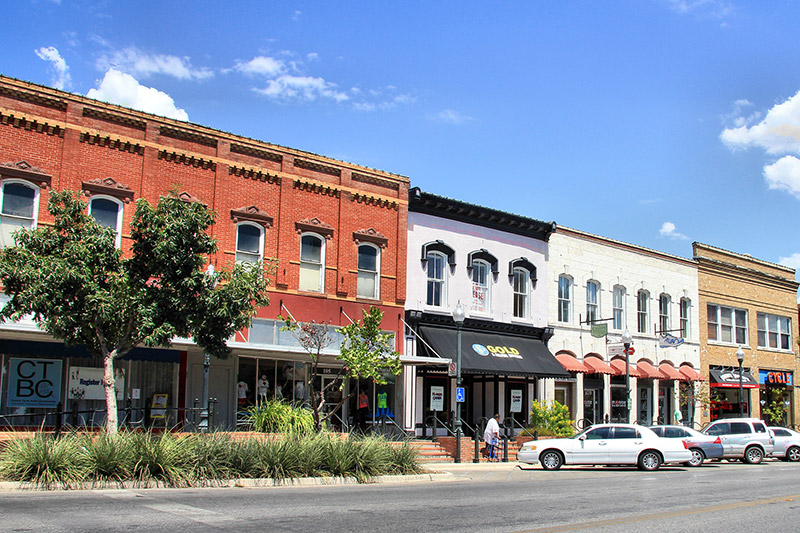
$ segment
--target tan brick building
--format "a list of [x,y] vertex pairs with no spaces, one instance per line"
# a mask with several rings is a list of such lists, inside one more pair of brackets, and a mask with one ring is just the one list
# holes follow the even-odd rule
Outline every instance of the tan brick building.
[[[797,411],[800,399],[792,384],[798,368],[797,325],[793,322],[797,316],[797,283],[793,269],[700,243],[693,243],[693,253],[698,265],[701,373],[708,381],[708,399],[702,410],[703,422],[718,418],[739,416],[741,410],[745,416],[761,417],[769,422],[779,416],[784,424],[795,425],[800,419]],[[744,353],[742,380],[743,406],[739,402],[740,387],[737,354],[740,346]]]

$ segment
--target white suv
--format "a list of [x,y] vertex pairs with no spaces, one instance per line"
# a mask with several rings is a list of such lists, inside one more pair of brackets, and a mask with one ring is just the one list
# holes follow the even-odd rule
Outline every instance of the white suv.
[[761,420],[753,418],[716,419],[701,431],[706,434],[720,437],[723,445],[723,458],[730,459],[739,459],[748,464],[758,464],[768,455],[772,453],[774,448],[774,440],[765,423]]

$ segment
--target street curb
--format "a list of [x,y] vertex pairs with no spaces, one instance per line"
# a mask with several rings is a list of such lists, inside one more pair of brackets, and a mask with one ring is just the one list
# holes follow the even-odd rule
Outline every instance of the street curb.
[[408,475],[396,475],[376,476],[360,483],[356,477],[320,477],[277,480],[268,478],[252,479],[238,479],[215,481],[209,481],[187,487],[173,487],[161,482],[154,481],[150,482],[86,482],[64,485],[59,484],[49,487],[44,487],[28,482],[0,482],[0,492],[40,492],[90,490],[131,490],[192,488],[255,488],[305,486],[320,486],[374,484],[397,484],[421,482],[429,482],[452,481],[456,477],[450,472],[431,472],[422,474]]

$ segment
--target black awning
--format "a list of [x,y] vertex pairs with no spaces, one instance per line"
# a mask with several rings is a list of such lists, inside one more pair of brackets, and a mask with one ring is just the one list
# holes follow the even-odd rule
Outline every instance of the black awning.
[[[716,387],[735,388],[739,387],[739,369],[716,369],[712,368],[709,370],[710,376],[710,386]],[[742,388],[759,388],[758,383],[747,370],[742,370]]]
[[[462,330],[462,339],[461,362],[462,372],[502,375],[516,375],[555,378],[568,378],[572,377],[555,358],[544,343],[540,340],[528,337],[496,333]],[[419,326],[419,333],[424,339],[441,357],[450,358],[455,362],[457,358],[457,329],[428,326]]]

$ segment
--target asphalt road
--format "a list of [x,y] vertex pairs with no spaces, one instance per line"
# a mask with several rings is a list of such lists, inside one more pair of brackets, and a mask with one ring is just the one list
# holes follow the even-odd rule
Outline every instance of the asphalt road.
[[800,531],[800,464],[770,462],[760,465],[716,463],[698,468],[664,468],[652,474],[629,469],[593,467],[568,467],[552,473],[536,468],[519,469],[515,464],[447,467],[456,475],[451,481],[418,483],[288,487],[161,490],[115,490],[0,493],[0,531],[8,531],[298,531],[482,531],[590,531],[594,532],[663,531],[675,532],[750,531]]

